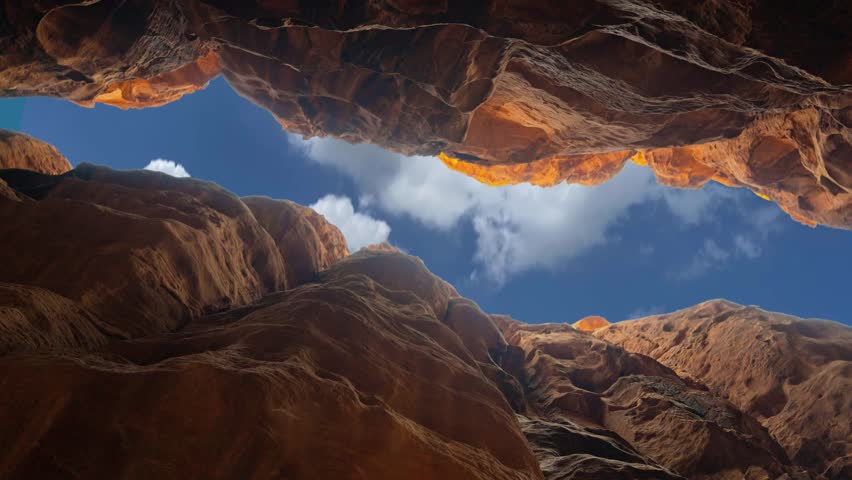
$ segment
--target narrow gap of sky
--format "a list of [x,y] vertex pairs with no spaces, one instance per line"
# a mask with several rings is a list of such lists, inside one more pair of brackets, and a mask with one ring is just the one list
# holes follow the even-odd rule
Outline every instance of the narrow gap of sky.
[[849,232],[824,228],[810,229],[791,220],[776,207],[745,190],[716,186],[694,191],[680,191],[657,186],[648,170],[630,165],[612,182],[596,187],[560,186],[548,190],[530,186],[488,187],[450,171],[433,158],[404,158],[371,146],[355,146],[326,138],[307,141],[283,131],[267,112],[236,95],[221,78],[204,90],[161,108],[124,111],[101,105],[89,110],[61,100],[42,98],[0,100],[0,128],[19,130],[56,145],[74,165],[85,161],[121,169],[141,169],[157,158],[177,162],[194,178],[213,181],[240,195],[265,195],[317,206],[342,227],[350,242],[360,243],[383,239],[423,259],[428,267],[492,313],[506,313],[527,322],[572,322],[589,314],[603,315],[612,321],[680,309],[715,297],[807,318],[816,316],[852,324],[845,273],[852,269]]

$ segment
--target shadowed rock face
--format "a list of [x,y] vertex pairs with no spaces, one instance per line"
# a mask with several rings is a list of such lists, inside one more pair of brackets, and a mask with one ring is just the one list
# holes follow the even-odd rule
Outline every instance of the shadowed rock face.
[[[839,479],[847,477],[843,424],[821,433],[804,428],[808,421],[849,420],[850,404],[841,394],[848,389],[849,329],[834,324],[793,319],[766,321],[733,304],[712,303],[692,310],[698,319],[733,310],[743,321],[709,322],[732,330],[719,338],[753,338],[753,329],[767,329],[785,341],[768,341],[759,349],[747,342],[752,365],[769,365],[752,398],[738,384],[745,369],[734,366],[728,383],[712,368],[698,374],[662,355],[658,360],[601,339],[622,324],[587,333],[565,324],[530,325],[485,312],[427,269],[423,262],[384,244],[349,256],[341,233],[315,212],[291,202],[258,197],[239,198],[213,184],[146,171],[120,172],[85,164],[60,176],[21,170],[0,170],[0,252],[4,252],[0,281],[0,421],[0,478],[157,478],[560,479]],[[679,334],[692,362],[702,358],[716,365],[721,346],[700,329]],[[798,399],[769,414],[756,406],[770,402],[779,387]],[[662,326],[661,343],[674,330]]]
[[615,324],[595,332],[595,336],[622,346],[626,350],[650,356],[683,376],[706,384],[710,389],[762,423],[795,463],[811,467],[817,471],[834,471],[834,478],[845,478],[852,470],[852,428],[848,418],[852,403],[852,330],[840,324],[818,320],[806,320],[722,301],[711,301],[678,312]]
[[317,274],[348,255],[347,244],[341,232],[313,210],[286,200],[275,200],[265,197],[245,197],[241,200],[247,205],[257,220],[272,237],[276,244],[282,257],[286,259],[285,268],[287,284],[294,286],[312,281]]
[[547,0],[404,1],[274,2],[223,0],[103,0],[89,4],[54,1],[29,2],[10,0],[0,6],[0,92],[5,95],[54,95],[84,104],[99,101],[126,108],[160,105],[197,89],[220,71],[237,92],[269,110],[286,129],[308,136],[332,135],[354,142],[372,142],[406,154],[441,155],[446,165],[490,184],[530,182],[546,186],[566,181],[595,185],[616,175],[628,159],[653,169],[661,183],[683,188],[696,188],[711,180],[748,188],[773,201],[800,222],[852,229],[852,28],[849,2],[780,2],[773,0],[580,0],[565,8],[562,2]]

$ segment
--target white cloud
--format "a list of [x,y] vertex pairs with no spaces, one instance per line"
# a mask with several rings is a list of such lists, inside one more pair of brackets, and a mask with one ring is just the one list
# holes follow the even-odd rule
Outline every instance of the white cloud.
[[[317,163],[337,169],[353,179],[359,188],[361,209],[369,206],[394,215],[406,216],[434,229],[447,231],[463,222],[469,222],[476,234],[475,270],[470,276],[502,284],[513,275],[535,268],[553,268],[593,247],[617,241],[611,228],[627,217],[630,207],[651,201],[659,201],[683,224],[690,227],[714,221],[717,212],[725,205],[737,205],[739,201],[735,190],[718,185],[709,185],[701,190],[683,191],[657,185],[650,170],[629,163],[622,172],[610,181],[595,187],[561,184],[547,189],[526,184],[501,187],[491,187],[449,169],[434,157],[407,157],[367,144],[354,145],[340,140],[325,138],[303,139],[295,135],[288,135],[289,141]],[[686,269],[672,276],[681,279],[698,277],[731,255],[714,240],[707,240]],[[754,215],[754,231],[743,237],[733,254],[752,258],[759,249],[758,242],[764,241],[778,213]],[[653,253],[653,245],[642,245],[639,252],[645,256]]]
[[601,186],[591,187],[564,184],[549,188],[526,185],[491,187],[449,169],[434,157],[407,157],[389,152],[372,145],[352,145],[339,140],[314,138],[306,141],[291,135],[292,144],[304,147],[307,156],[318,163],[334,167],[352,177],[362,191],[362,201],[395,215],[405,215],[429,227],[447,231],[463,221],[470,221],[477,235],[477,249],[474,259],[478,269],[473,275],[501,284],[511,276],[534,267],[551,268],[591,247],[609,242],[608,229],[623,217],[629,207],[642,201],[654,186],[653,177],[647,169],[628,166],[622,174]]
[[627,319],[629,320],[651,316],[666,313],[666,308],[663,306],[653,306],[649,307],[642,307],[635,309],[628,314]]
[[389,225],[385,222],[363,213],[355,212],[351,199],[344,196],[337,196],[328,194],[309,206],[322,215],[330,222],[339,228],[345,237],[350,251],[354,252],[363,247],[387,241],[391,230]]
[[174,177],[190,177],[190,175],[184,167],[180,164],[170,160],[160,159],[156,159],[149,162],[144,168],[146,170],[156,171],[170,175]]
[[714,219],[713,212],[721,206],[724,202],[736,199],[736,190],[716,184],[711,183],[698,190],[685,190],[670,188],[662,188],[657,192],[672,213],[685,224],[692,226]]
[[731,257],[731,253],[721,247],[712,239],[706,239],[704,243],[689,263],[682,269],[674,272],[674,277],[680,280],[685,280],[699,277],[721,266]]

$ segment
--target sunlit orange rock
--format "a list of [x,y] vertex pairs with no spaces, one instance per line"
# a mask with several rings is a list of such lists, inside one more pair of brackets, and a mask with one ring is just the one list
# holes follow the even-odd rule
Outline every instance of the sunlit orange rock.
[[213,50],[195,61],[170,72],[165,73],[146,79],[136,79],[112,83],[107,86],[107,90],[95,96],[92,102],[111,105],[122,109],[156,107],[166,104],[179,99],[183,96],[205,88],[210,80],[220,73],[217,56]]
[[598,316],[588,316],[572,324],[573,327],[579,330],[590,332],[609,325],[610,324],[605,318]]
[[0,169],[23,169],[51,175],[58,175],[66,172],[72,168],[70,162],[54,146],[25,134],[8,130],[0,129]]
[[522,183],[528,183],[544,187],[548,187],[564,182],[571,184],[592,185],[603,183],[622,170],[628,156],[625,152],[617,152],[609,154],[557,157],[525,163],[507,164],[481,164],[463,161],[449,156],[442,152],[437,156],[449,168],[469,176],[483,183],[494,186],[511,185]]

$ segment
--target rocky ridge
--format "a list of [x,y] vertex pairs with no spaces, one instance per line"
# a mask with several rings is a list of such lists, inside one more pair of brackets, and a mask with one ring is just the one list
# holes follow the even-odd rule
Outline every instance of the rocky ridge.
[[581,0],[566,8],[559,2],[530,0],[443,2],[415,0],[380,2],[353,0],[317,4],[224,0],[105,0],[73,3],[8,1],[0,5],[0,94],[8,96],[51,95],[84,104],[102,102],[125,108],[157,106],[197,90],[220,72],[237,92],[268,110],[287,130],[307,136],[331,135],[353,142],[371,142],[406,154],[439,155],[447,166],[491,184],[527,182],[548,186],[561,182],[596,184],[612,178],[628,160],[652,168],[661,184],[694,189],[710,181],[746,188],[776,203],[799,222],[852,229],[852,6],[847,2],[780,2],[773,0]]
[[[848,475],[848,382],[849,327],[774,314],[715,301],[683,312],[599,328],[590,334],[566,324],[528,324],[483,311],[415,258],[384,245],[349,254],[341,234],[316,213],[290,202],[254,197],[241,199],[211,183],[144,171],[121,172],[86,164],[59,176],[17,169],[0,170],[0,180],[10,194],[0,196],[2,270],[0,274],[0,439],[0,478],[152,478],[204,478],[680,479],[842,479]],[[724,348],[750,353],[749,361],[729,366],[716,357],[736,357]],[[658,345],[679,347],[650,349],[645,343],[656,328]],[[779,389],[793,401],[778,401]]]

